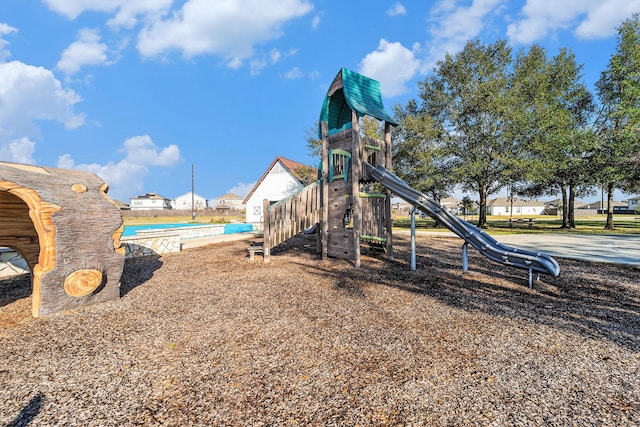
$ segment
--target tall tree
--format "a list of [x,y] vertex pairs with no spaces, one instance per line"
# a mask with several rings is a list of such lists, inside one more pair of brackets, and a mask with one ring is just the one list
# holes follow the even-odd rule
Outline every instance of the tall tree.
[[618,27],[618,32],[616,52],[611,56],[607,69],[602,72],[596,87],[602,107],[602,113],[598,120],[599,142],[597,153],[600,166],[599,177],[607,192],[607,217],[605,229],[614,229],[613,214],[613,197],[616,188],[632,188],[637,185],[637,171],[633,168],[637,165],[640,146],[638,135],[640,128],[640,23],[638,13],[631,18],[625,21]]
[[459,182],[464,190],[477,192],[479,199],[479,213],[478,226],[486,227],[486,208],[488,195],[496,192],[507,183],[507,164],[504,159],[512,154],[512,142],[504,138],[504,126],[507,115],[508,103],[508,70],[511,63],[511,49],[504,40],[499,40],[492,44],[486,46],[476,39],[467,43],[462,51],[454,55],[447,54],[443,60],[438,61],[432,75],[419,84],[421,98],[426,113],[442,126],[445,131],[442,136],[444,144],[444,155],[449,172],[454,180]]
[[514,174],[516,178],[524,180],[524,184],[516,188],[519,195],[534,196],[562,193],[563,228],[575,228],[574,211],[576,192],[581,186],[587,175],[591,141],[588,120],[593,110],[592,96],[582,81],[582,66],[577,64],[574,54],[563,48],[554,58],[548,59],[545,49],[533,44],[528,51],[520,50],[517,55],[511,83],[509,134],[518,149],[518,155],[512,157],[510,170],[518,172]]
[[452,192],[455,182],[449,175],[446,169],[446,163],[443,155],[442,128],[432,117],[419,109],[416,101],[412,99],[407,103],[406,107],[395,106],[395,113],[400,125],[394,132],[393,158],[394,172],[412,187],[438,201],[447,196]]

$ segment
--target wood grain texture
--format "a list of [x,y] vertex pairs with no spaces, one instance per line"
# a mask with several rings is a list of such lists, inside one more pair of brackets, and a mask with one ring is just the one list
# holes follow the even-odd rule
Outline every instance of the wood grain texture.
[[[36,317],[46,314],[98,302],[119,298],[120,279],[124,264],[124,252],[120,242],[123,226],[122,217],[118,206],[105,195],[109,187],[97,176],[87,172],[0,162],[0,244],[15,249],[27,261],[32,273],[32,314]],[[92,281],[86,278],[87,271],[94,271]],[[64,285],[77,281],[81,276],[82,285]],[[98,285],[94,286],[97,275],[101,276]]]

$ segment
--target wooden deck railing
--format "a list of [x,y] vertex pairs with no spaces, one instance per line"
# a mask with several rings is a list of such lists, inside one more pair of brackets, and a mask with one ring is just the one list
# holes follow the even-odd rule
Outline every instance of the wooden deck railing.
[[263,243],[264,251],[264,261],[268,261],[270,249],[319,222],[321,211],[320,206],[321,202],[320,197],[321,188],[320,181],[316,181],[290,196],[274,204],[270,205],[268,200],[264,200],[263,210],[264,214],[264,239]]

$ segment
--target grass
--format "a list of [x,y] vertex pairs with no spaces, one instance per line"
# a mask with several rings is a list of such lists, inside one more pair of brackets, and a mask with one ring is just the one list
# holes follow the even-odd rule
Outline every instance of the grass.
[[[528,229],[528,224],[520,224],[514,225],[512,229],[508,221],[509,217],[503,216],[488,216],[487,221],[488,227],[487,231],[493,234],[536,233],[546,233],[550,232],[557,233],[613,234],[640,234],[640,218],[633,215],[614,215],[614,222],[615,230],[605,230],[604,228],[606,217],[602,215],[592,217],[576,219],[576,229],[571,230],[561,229],[562,222],[562,218],[558,217],[540,216],[531,216],[534,219],[532,228]],[[425,229],[438,230],[445,228],[435,228],[436,222],[430,218],[416,218],[416,229],[425,230]],[[394,227],[401,228],[410,228],[410,217],[394,218]],[[466,220],[473,224],[477,224],[477,216],[468,216]]]
[[[553,216],[531,216],[534,220],[532,229],[528,229],[528,224],[517,224],[513,228],[509,227],[508,216],[488,216],[487,222],[489,227],[487,231],[493,234],[538,233],[575,233],[598,234],[640,234],[640,217],[632,215],[614,215],[615,230],[605,230],[604,226],[606,218],[604,215],[595,216],[576,219],[576,229],[572,230],[561,229],[562,218]],[[244,214],[238,215],[197,215],[194,222],[190,216],[162,216],[140,217],[127,216],[123,211],[124,225],[140,225],[170,223],[222,223],[245,222]],[[428,218],[416,218],[416,229],[423,230],[447,230],[444,228],[436,228],[434,219]],[[410,219],[407,215],[394,218],[394,228],[410,228]],[[477,223],[477,216],[467,216],[466,220],[474,224]]]
[[217,215],[213,214],[209,215],[202,215],[198,214],[194,221],[190,215],[180,216],[167,216],[163,215],[153,216],[127,216],[126,212],[123,212],[123,220],[125,226],[130,225],[166,224],[169,223],[206,223],[215,224],[238,223],[244,222],[245,218],[244,214],[240,215]]

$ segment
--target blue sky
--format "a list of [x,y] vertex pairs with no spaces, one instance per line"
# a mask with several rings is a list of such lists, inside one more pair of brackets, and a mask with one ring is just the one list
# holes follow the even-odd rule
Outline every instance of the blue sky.
[[305,141],[306,132],[315,125],[328,86],[342,66],[380,80],[386,109],[418,95],[417,82],[425,78],[443,54],[459,52],[467,40],[478,38],[487,44],[504,37],[515,50],[538,42],[553,56],[562,47],[570,48],[584,67],[584,80],[591,90],[616,47],[615,28],[640,9],[640,0],[521,0],[351,1],[299,0],[3,0],[0,9],[0,160],[92,171],[110,183],[110,197],[125,201],[134,196],[154,191],[172,199],[191,190],[191,168],[195,169],[195,193],[211,199],[231,191],[244,197],[277,155],[310,164]]

